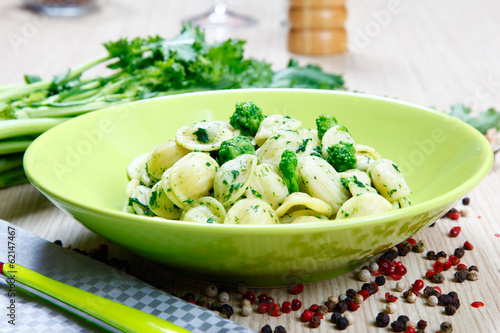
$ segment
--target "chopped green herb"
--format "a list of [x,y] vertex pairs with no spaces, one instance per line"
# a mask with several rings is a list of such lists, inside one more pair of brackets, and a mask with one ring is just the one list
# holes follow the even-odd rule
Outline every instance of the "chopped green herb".
[[197,136],[197,140],[202,143],[206,143],[210,142],[209,136],[205,128],[199,128],[193,133]]

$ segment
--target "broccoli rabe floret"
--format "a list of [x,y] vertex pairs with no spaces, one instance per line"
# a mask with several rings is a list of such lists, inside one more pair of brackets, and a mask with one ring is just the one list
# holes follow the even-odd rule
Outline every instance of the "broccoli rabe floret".
[[219,161],[221,165],[228,161],[233,159],[240,155],[245,154],[250,154],[255,155],[255,150],[254,146],[249,138],[245,136],[238,136],[222,142],[218,153],[219,157]]
[[332,165],[337,172],[343,172],[350,169],[355,169],[357,162],[356,155],[356,151],[353,144],[342,141],[338,143],[327,148],[328,155],[326,159],[328,163]]
[[321,114],[316,120],[316,124],[318,132],[318,137],[321,141],[326,131],[332,127],[339,124],[338,123],[336,119],[336,118],[331,115],[325,114]]
[[255,136],[258,130],[260,124],[265,117],[262,113],[261,109],[252,102],[241,102],[236,104],[235,110],[233,114],[230,118],[230,124],[235,128],[240,130],[243,135],[251,136]]
[[299,173],[297,168],[298,164],[297,156],[295,152],[289,150],[285,150],[281,155],[281,159],[279,164],[279,168],[283,176],[285,182],[290,193],[299,192]]

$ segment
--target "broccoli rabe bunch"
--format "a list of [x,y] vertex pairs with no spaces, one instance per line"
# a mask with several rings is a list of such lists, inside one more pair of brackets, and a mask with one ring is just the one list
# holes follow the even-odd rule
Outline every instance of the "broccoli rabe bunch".
[[337,172],[343,172],[350,169],[355,169],[357,164],[356,154],[356,150],[354,144],[341,141],[339,143],[331,146],[326,149],[328,154],[326,158],[327,162],[332,165]]
[[243,135],[250,136],[255,136],[258,130],[260,124],[265,117],[262,112],[263,111],[252,102],[241,102],[236,104],[235,110],[233,114],[230,118],[230,124],[235,128],[240,130]]
[[279,164],[279,168],[283,176],[285,182],[290,193],[299,192],[299,182],[298,161],[297,156],[295,152],[289,150],[285,150],[281,155],[281,159]]
[[316,120],[316,124],[318,132],[318,138],[321,140],[326,132],[332,127],[336,125],[338,125],[338,123],[335,117],[331,115],[325,114],[321,114]]
[[255,150],[254,146],[249,138],[245,136],[238,136],[222,142],[218,153],[219,155],[219,160],[220,166],[226,162],[235,158],[240,155],[245,154],[250,154],[255,155]]

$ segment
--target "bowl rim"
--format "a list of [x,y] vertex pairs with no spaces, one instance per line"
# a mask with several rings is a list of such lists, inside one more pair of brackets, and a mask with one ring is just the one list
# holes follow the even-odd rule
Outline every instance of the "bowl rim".
[[[485,158],[477,171],[466,181],[452,190],[435,198],[402,209],[375,215],[336,220],[298,224],[246,225],[205,224],[149,217],[132,214],[108,208],[91,206],[72,199],[58,193],[56,189],[50,187],[50,183],[41,179],[32,171],[37,149],[58,132],[58,128],[71,125],[78,122],[87,117],[100,117],[104,114],[110,113],[114,110],[132,104],[136,105],[175,98],[187,98],[200,95],[225,94],[252,92],[264,92],[268,93],[281,92],[344,95],[367,99],[371,99],[398,104],[438,115],[459,126],[471,136],[476,138],[483,149],[492,151],[491,147],[485,136],[471,126],[462,121],[443,112],[416,104],[391,98],[353,92],[313,89],[281,88],[250,88],[248,89],[239,89],[217,90],[172,95],[131,102],[94,111],[73,118],[47,131],[34,140],[25,152],[23,163],[24,169],[28,179],[36,188],[49,198],[67,206],[99,215],[104,215],[126,224],[132,224],[149,225],[155,227],[161,226],[167,229],[181,229],[234,234],[243,231],[255,234],[277,234],[302,232],[306,229],[310,232],[319,232],[325,229],[335,229],[342,230],[357,227],[366,227],[374,224],[387,223],[421,214],[455,201],[478,185],[489,172],[493,164],[493,153],[485,154]],[[130,112],[137,112],[141,108],[135,108]]]

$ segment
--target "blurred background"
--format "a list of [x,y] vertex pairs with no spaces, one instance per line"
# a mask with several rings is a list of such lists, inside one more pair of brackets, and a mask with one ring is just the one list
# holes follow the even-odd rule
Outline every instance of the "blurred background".
[[[348,37],[348,51],[338,55],[310,56],[294,54],[287,50],[288,18],[289,1],[285,0],[267,1],[224,0],[225,9],[256,19],[256,24],[240,27],[210,28],[205,31],[209,41],[233,38],[246,40],[246,55],[271,62],[274,69],[284,68],[291,57],[298,58],[301,64],[319,64],[325,71],[343,74],[349,90],[392,97],[445,110],[453,103],[464,103],[481,110],[500,105],[500,65],[497,60],[500,49],[500,41],[491,39],[500,28],[497,15],[500,11],[500,1],[483,1],[472,4],[466,1],[396,0],[347,0],[345,4],[348,14],[345,24]],[[103,42],[125,37],[157,35],[170,39],[180,32],[182,22],[211,11],[218,1],[128,0],[95,1],[95,8],[85,15],[74,17],[51,17],[28,9],[24,1],[9,0],[0,2],[0,84],[23,83],[23,74],[37,74],[45,78],[64,71],[72,64],[79,64],[104,53]],[[93,71],[105,71],[104,67]]]

